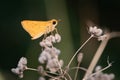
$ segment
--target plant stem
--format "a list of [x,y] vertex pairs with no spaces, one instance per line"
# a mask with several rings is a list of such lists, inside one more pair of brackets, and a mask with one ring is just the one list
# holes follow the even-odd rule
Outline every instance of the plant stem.
[[89,77],[91,77],[97,74],[98,73],[99,73],[107,69],[112,66],[112,63],[109,63],[111,64],[107,64],[109,65],[104,68],[90,75]]
[[67,66],[68,69],[70,65],[73,60],[77,54],[86,44],[93,36],[92,34],[82,45],[75,53],[69,62]]
[[[77,77],[79,69],[77,68],[75,73],[74,80],[77,80]],[[80,61],[77,66],[78,68],[80,65]]]
[[90,64],[86,73],[85,74],[85,75],[82,80],[86,80],[88,77],[93,71],[93,70],[95,67],[99,59],[103,52],[103,51],[105,48],[107,44],[110,39],[116,37],[120,37],[120,32],[113,32],[105,34],[107,35],[107,38],[101,42],[101,43],[95,54],[95,55]]
[[28,70],[37,71],[39,70],[32,68],[27,68],[29,67],[25,68]]
[[[83,53],[79,53],[78,56],[78,63],[77,67],[79,67],[81,63],[83,57]],[[79,68],[77,68],[75,73],[74,80],[77,80],[77,76],[78,74]]]

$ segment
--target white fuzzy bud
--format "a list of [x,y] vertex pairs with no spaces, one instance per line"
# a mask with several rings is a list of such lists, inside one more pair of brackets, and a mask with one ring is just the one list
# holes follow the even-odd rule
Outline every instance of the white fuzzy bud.
[[90,25],[89,29],[89,33],[94,36],[97,37],[101,36],[103,32],[102,29],[95,27],[97,26],[91,27]]
[[59,34],[55,34],[55,38],[56,42],[60,42],[61,40],[61,36]]
[[82,61],[83,57],[83,53],[79,53],[77,57],[77,61],[80,63]]

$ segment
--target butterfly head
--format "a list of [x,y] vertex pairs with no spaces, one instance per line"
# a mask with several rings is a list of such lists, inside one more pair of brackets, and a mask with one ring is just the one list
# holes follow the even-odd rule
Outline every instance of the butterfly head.
[[56,26],[58,24],[58,20],[54,19],[53,19],[49,22],[54,26]]

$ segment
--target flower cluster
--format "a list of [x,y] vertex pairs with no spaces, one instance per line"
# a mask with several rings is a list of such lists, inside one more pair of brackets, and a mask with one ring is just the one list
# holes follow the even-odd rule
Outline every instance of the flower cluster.
[[53,44],[54,43],[60,42],[61,40],[61,38],[59,34],[58,33],[54,35],[51,35],[47,37],[40,42],[40,46],[44,48],[43,49],[38,59],[41,64],[46,64],[46,69],[50,70],[50,72],[56,72],[62,67],[63,63],[63,61],[62,60],[58,60],[58,57],[60,53],[60,50],[54,47]]
[[95,26],[94,27],[90,26],[89,29],[89,33],[92,35],[97,37],[102,35],[103,32],[102,29],[98,28]]
[[[45,76],[49,76],[48,73],[55,74],[57,72],[59,73],[60,72],[63,65],[63,60],[59,60],[58,58],[60,53],[60,50],[53,46],[53,43],[59,43],[61,40],[61,36],[57,33],[54,35],[50,35],[46,37],[40,42],[40,46],[42,47],[42,52],[41,52],[39,57],[38,58],[38,62],[39,60],[40,64],[44,64],[46,65],[46,69],[45,67],[44,69],[42,65],[38,66],[38,69],[28,68],[27,65],[27,59],[24,57],[20,58],[20,59],[16,68],[12,68],[11,71],[16,74],[21,78],[23,78],[23,74],[24,70],[31,70],[38,71],[41,75]],[[44,77],[40,77],[39,80],[43,80],[45,79]],[[52,75],[50,79],[53,79]]]
[[102,72],[98,72],[102,69],[101,66],[97,66],[95,70],[95,72],[96,74],[88,78],[87,80],[113,80],[115,77],[115,75],[111,73],[111,74],[104,73]]
[[26,71],[27,67],[27,59],[24,57],[20,58],[20,59],[16,68],[12,68],[11,71],[16,74],[21,78],[23,78],[23,73],[25,69]]
[[47,37],[40,42],[40,46],[43,47],[48,47],[52,46],[52,43],[56,43],[61,41],[61,37],[58,33],[54,35],[51,35]]
[[88,30],[89,34],[90,34],[94,37],[98,38],[98,41],[102,41],[107,38],[107,35],[105,34],[103,34],[103,30],[99,28],[98,28],[95,26],[92,27],[91,25],[89,28],[89,32]]

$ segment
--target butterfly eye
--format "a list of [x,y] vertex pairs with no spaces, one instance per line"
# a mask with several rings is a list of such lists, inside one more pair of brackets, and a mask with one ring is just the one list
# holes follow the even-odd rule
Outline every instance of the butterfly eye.
[[56,23],[56,21],[53,21],[52,24],[55,25]]

